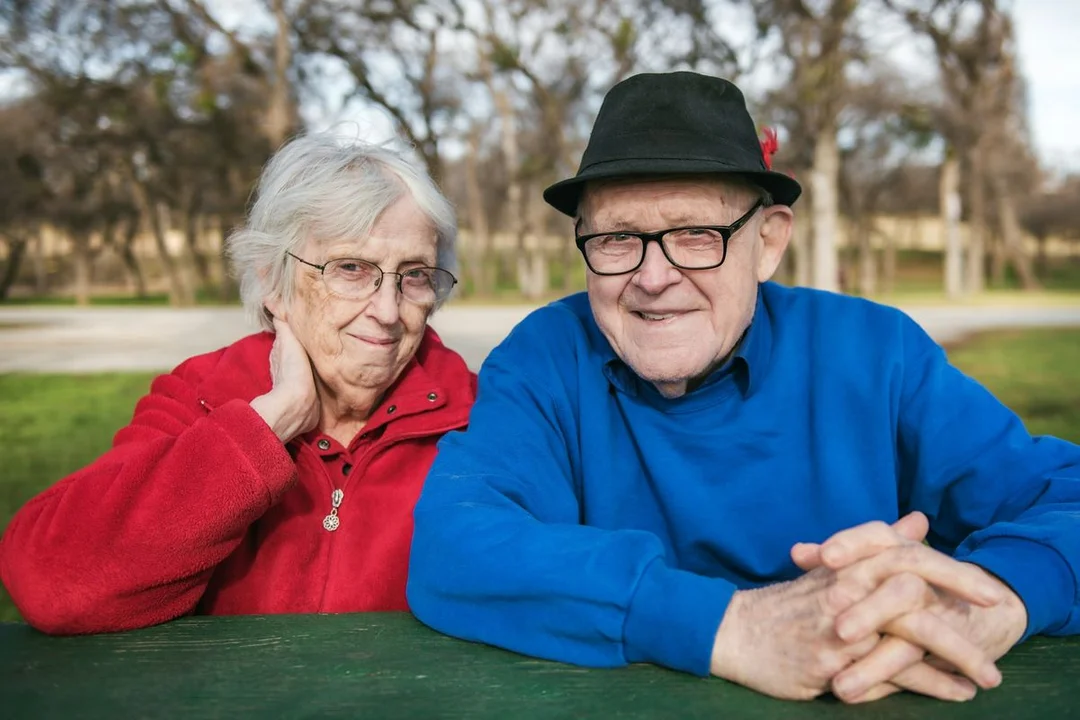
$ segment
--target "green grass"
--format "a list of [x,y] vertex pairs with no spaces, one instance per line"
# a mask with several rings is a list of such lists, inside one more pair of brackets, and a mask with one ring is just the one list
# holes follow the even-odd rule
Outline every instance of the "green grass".
[[[58,479],[91,462],[109,447],[113,433],[129,421],[136,400],[147,391],[151,374],[114,374],[81,376],[13,374],[0,376],[0,437],[4,437],[4,472],[0,479],[0,527],[6,526],[12,514],[28,499]],[[1080,329],[1038,329],[989,333],[974,338],[948,351],[953,362],[986,386],[1023,418],[1032,433],[1051,434],[1080,443]],[[19,618],[6,594],[0,588],[0,621]]]
[[1002,401],[1023,418],[1030,432],[1034,434],[1049,434],[1080,443],[1080,329],[1051,329],[1047,328],[995,332],[977,336],[949,351],[950,360],[964,371],[984,384]]
[[[57,375],[0,374],[0,435],[3,439],[3,472],[0,476],[0,527],[5,527],[16,510],[34,495],[62,477],[91,462],[110,446],[113,434],[130,420],[136,400],[147,392],[153,374],[109,374],[78,376]],[[5,591],[0,587],[0,621],[18,619],[17,614]]]

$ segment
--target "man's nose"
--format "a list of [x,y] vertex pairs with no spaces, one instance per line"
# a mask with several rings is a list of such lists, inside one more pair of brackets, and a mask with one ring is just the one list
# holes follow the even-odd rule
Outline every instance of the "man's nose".
[[643,262],[633,276],[632,281],[645,291],[651,294],[657,294],[669,286],[678,282],[683,277],[679,269],[672,265],[664,254],[659,242],[651,242],[646,244]]

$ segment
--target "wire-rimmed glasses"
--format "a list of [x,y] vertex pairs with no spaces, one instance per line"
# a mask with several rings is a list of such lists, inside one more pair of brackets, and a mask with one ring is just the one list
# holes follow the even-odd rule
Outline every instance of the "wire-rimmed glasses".
[[355,258],[337,258],[320,265],[305,260],[288,251],[288,256],[301,263],[318,270],[328,291],[337,296],[348,299],[365,299],[379,289],[386,274],[396,276],[396,286],[402,297],[417,304],[430,305],[443,301],[450,295],[457,280],[452,273],[444,269],[435,267],[417,267],[398,272],[385,271],[373,263]]

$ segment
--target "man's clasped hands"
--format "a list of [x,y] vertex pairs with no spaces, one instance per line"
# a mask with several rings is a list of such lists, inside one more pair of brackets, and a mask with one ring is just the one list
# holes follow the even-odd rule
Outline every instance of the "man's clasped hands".
[[717,633],[711,660],[711,673],[776,697],[805,700],[830,691],[846,703],[868,702],[904,689],[945,700],[969,700],[979,688],[995,688],[1002,680],[994,662],[1012,648],[1026,630],[1027,616],[1023,603],[1007,585],[976,565],[958,561],[922,543],[929,529],[927,517],[916,511],[890,526],[880,522],[869,523],[836,533],[823,543],[797,543],[791,550],[792,560],[806,573],[793,581],[735,593]]

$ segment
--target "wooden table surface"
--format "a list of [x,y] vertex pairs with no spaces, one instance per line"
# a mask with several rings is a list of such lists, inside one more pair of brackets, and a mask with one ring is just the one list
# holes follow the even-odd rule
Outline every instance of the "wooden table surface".
[[894,696],[866,706],[844,706],[830,697],[807,703],[779,702],[717,679],[702,679],[642,664],[615,670],[586,669],[538,660],[441,636],[402,612],[381,614],[264,616],[189,618],[131,633],[53,639],[20,624],[0,624],[0,718],[85,717],[250,717],[455,718],[762,718],[1053,718],[1080,717],[1080,639],[1032,639],[1000,661],[1004,685],[963,704],[950,704],[910,695]]

